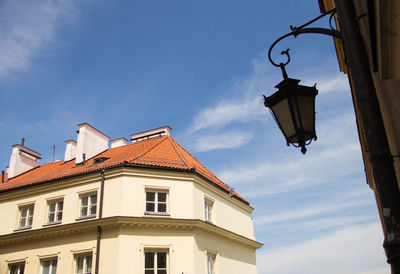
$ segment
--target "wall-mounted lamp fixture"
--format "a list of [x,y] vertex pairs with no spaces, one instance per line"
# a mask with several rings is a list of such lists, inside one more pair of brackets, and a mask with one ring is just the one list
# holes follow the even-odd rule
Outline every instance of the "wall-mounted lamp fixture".
[[[274,46],[281,40],[290,36],[296,37],[300,34],[309,33],[317,33],[332,36],[337,38],[341,38],[340,33],[332,27],[332,20],[335,10],[333,9],[315,18],[299,27],[290,26],[291,32],[280,37],[273,43],[269,49],[268,54],[269,61],[275,66],[281,69],[284,80],[275,86],[279,90],[268,97],[264,96],[264,103],[266,107],[270,109],[272,115],[285,138],[288,146],[291,144],[296,147],[300,147],[303,154],[305,154],[306,150],[305,146],[311,143],[311,141],[317,139],[315,128],[315,98],[318,93],[316,86],[307,86],[299,85],[300,80],[289,78],[286,72],[285,67],[290,61],[289,49],[281,52],[282,55],[286,55],[287,60],[278,64],[273,61],[271,57],[271,53]],[[320,19],[326,15],[330,15],[329,22],[331,29],[315,28],[303,28]]]

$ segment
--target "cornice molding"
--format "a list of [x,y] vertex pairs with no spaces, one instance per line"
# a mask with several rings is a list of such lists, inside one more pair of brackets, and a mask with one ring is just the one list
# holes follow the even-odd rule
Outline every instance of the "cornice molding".
[[57,237],[73,235],[88,232],[93,232],[94,240],[97,232],[97,227],[101,227],[104,230],[119,228],[134,228],[138,230],[177,231],[182,231],[191,234],[197,232],[204,233],[215,236],[222,239],[233,241],[251,248],[256,249],[260,248],[263,244],[243,236],[217,226],[203,221],[199,219],[178,219],[168,218],[146,217],[135,217],[118,216],[78,222],[70,224],[60,225],[32,230],[17,232],[0,236],[0,246],[10,245],[30,241],[39,241],[45,239],[49,239]]

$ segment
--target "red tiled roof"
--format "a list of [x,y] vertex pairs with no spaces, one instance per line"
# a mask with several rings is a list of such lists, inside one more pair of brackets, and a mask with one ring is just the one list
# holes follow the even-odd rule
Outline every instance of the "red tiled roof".
[[[42,165],[7,181],[7,177],[5,177],[5,183],[0,184],[0,192],[45,182],[52,181],[89,173],[126,164],[148,167],[158,167],[177,170],[188,171],[193,171],[205,178],[226,191],[230,191],[230,187],[220,180],[174,140],[169,136],[162,136],[106,150],[88,160],[83,165],[76,165],[74,160],[66,162],[59,161]],[[104,157],[109,159],[99,164],[94,165],[94,158]],[[233,195],[248,205],[248,201],[233,191]]]

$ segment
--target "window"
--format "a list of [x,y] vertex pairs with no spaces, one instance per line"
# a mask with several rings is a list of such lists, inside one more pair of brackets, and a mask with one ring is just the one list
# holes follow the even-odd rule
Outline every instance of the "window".
[[63,200],[59,200],[55,201],[50,201],[48,204],[48,218],[47,222],[50,224],[54,223],[58,223],[61,222],[62,218],[63,210]]
[[164,214],[162,213],[167,213],[167,199],[168,193],[165,191],[146,191],[146,213],[159,213]]
[[30,205],[22,206],[20,207],[19,226],[18,228],[29,228],[32,226],[34,209],[34,205],[32,204]]
[[216,256],[213,254],[207,253],[207,274],[215,274],[215,260]]
[[21,263],[10,264],[9,267],[9,274],[24,274],[25,262],[19,262]]
[[97,200],[97,193],[91,193],[93,194],[85,195],[81,196],[80,201],[80,217],[92,217],[96,216]]
[[213,202],[207,199],[204,199],[205,215],[205,221],[210,222],[212,221],[212,212]]
[[167,262],[167,255],[168,255],[167,251],[145,251],[145,269],[144,273],[147,274],[166,274],[168,273]]
[[56,274],[57,268],[57,258],[53,258],[49,259],[41,260],[41,274]]
[[86,254],[84,255],[80,255],[76,257],[76,267],[75,274],[92,274],[92,254]]

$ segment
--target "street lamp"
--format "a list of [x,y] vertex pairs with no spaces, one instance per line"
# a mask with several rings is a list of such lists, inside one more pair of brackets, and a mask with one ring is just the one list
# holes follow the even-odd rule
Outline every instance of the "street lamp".
[[[282,55],[286,55],[287,59],[285,63],[282,62],[278,64],[273,61],[271,57],[271,53],[273,48],[278,42],[287,37],[292,36],[297,37],[297,35],[305,33],[318,33],[340,38],[340,33],[332,27],[331,21],[336,10],[331,10],[321,15],[307,23],[299,27],[291,27],[291,32],[277,39],[271,46],[268,53],[268,58],[273,65],[281,69],[284,80],[275,86],[279,90],[268,97],[264,96],[264,105],[269,108],[273,117],[284,136],[288,146],[291,144],[296,147],[300,147],[303,154],[305,154],[306,150],[305,146],[311,143],[311,141],[317,139],[315,128],[315,98],[318,93],[316,86],[307,86],[299,85],[300,80],[289,78],[286,72],[285,67],[290,61],[289,49],[281,52]],[[330,23],[331,29],[315,28],[303,28],[328,14],[330,14]]]
[[[304,155],[306,151],[305,146],[311,143],[311,141],[317,139],[315,128],[315,98],[318,93],[318,91],[315,86],[307,86],[299,85],[300,80],[288,78],[283,63],[281,67],[284,80],[275,86],[279,90],[268,97],[264,96],[264,103],[266,107],[270,109],[272,115],[285,138],[288,146],[291,144],[296,147],[301,147],[301,151]],[[288,50],[284,53],[288,54]]]

